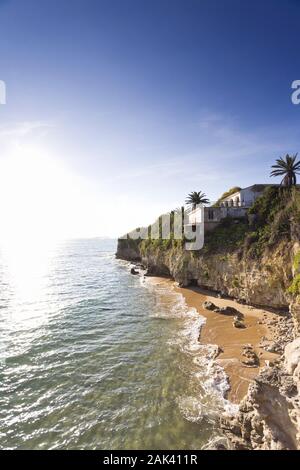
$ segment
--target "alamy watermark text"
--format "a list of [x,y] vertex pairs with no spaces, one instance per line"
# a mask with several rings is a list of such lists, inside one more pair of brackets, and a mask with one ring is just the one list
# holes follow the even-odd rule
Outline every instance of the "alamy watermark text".
[[300,104],[300,80],[294,80],[292,83],[291,88],[295,91],[293,91],[291,96],[291,100],[293,104],[298,105]]
[[6,103],[6,83],[2,80],[0,80],[0,105],[5,105]]

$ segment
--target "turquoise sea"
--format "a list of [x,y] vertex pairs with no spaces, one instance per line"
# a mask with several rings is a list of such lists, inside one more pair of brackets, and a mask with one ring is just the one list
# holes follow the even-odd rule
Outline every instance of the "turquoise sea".
[[213,368],[203,347],[197,342],[203,318],[196,312],[188,309],[181,295],[174,292],[164,284],[155,285],[151,280],[131,275],[128,263],[115,260],[116,244],[115,240],[87,239],[56,243],[43,257],[29,251],[24,258],[9,256],[2,248],[0,262],[0,331],[1,337],[0,388],[0,449],[200,449],[219,437],[218,418],[223,403],[218,390],[213,388]]

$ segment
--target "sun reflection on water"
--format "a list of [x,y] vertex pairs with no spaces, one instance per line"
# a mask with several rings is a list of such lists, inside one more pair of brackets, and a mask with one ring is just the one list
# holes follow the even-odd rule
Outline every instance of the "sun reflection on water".
[[9,316],[7,320],[13,330],[21,322],[26,329],[40,326],[47,319],[47,296],[49,292],[48,286],[49,282],[49,274],[52,268],[53,256],[55,252],[56,242],[25,234],[18,239],[5,240],[1,242],[1,260],[2,268],[5,280],[6,290],[3,297],[6,299],[8,308]]

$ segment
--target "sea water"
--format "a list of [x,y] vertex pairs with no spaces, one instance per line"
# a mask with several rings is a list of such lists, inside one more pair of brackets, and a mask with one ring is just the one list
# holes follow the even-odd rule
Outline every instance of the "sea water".
[[171,289],[169,285],[131,274],[129,264],[115,259],[116,242],[112,240],[91,239],[66,241],[55,244],[43,257],[27,250],[24,256],[8,256],[4,247],[1,251],[0,268],[0,449],[201,449],[220,436],[218,419],[225,403],[222,397],[226,383],[223,372],[210,358],[208,348],[201,345],[197,339],[204,320],[195,310],[188,308],[182,296]]

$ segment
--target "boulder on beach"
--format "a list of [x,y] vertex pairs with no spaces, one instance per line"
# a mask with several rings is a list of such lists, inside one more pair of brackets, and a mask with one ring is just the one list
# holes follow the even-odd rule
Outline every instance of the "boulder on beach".
[[209,301],[205,301],[202,305],[203,308],[207,310],[214,311],[218,311],[219,307],[216,306],[213,302]]
[[251,344],[247,344],[243,346],[243,350],[242,354],[243,358],[242,363],[245,367],[258,367],[259,365],[259,359],[252,345]]
[[244,317],[244,315],[239,311],[233,307],[229,306],[224,306],[226,307],[220,307],[218,310],[218,312],[224,315],[233,316],[235,316],[238,320],[242,320]]
[[239,316],[235,316],[233,321],[233,325],[235,328],[239,328],[242,329],[246,328],[245,324],[237,317]]
[[240,314],[235,308],[228,306],[223,306],[225,307],[220,307],[218,311],[219,311],[219,313],[226,315],[236,315]]
[[243,314],[237,310],[233,307],[229,306],[225,306],[219,307],[212,302],[210,301],[205,301],[202,305],[203,308],[207,310],[213,311],[220,314],[227,315],[236,316],[238,320],[244,319],[243,318]]
[[278,354],[283,352],[283,346],[276,342],[272,342],[269,344],[264,346],[265,351],[272,353],[278,353]]

